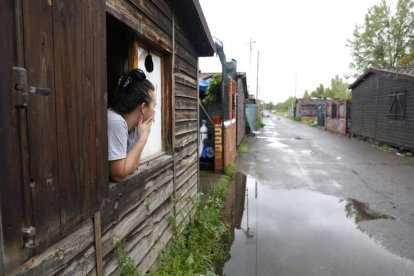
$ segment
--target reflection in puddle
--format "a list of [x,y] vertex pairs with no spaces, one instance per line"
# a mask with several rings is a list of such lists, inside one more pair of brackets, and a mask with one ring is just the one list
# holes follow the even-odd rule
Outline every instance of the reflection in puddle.
[[261,185],[251,178],[238,173],[236,177],[237,182],[229,187],[229,196],[226,203],[226,217],[231,225],[233,241],[230,250],[230,259],[225,263],[223,271],[224,275],[414,275],[414,263],[389,252],[363,232],[359,230],[358,223],[362,221],[381,219],[387,219],[391,221],[392,217],[378,212],[371,209],[365,204],[353,199],[346,200],[306,190],[275,190],[265,185]]
[[391,216],[383,214],[380,213],[370,209],[367,204],[363,203],[351,198],[346,200],[345,210],[348,218],[354,218],[356,224],[360,222],[369,220],[384,219],[390,219],[395,220],[395,218]]

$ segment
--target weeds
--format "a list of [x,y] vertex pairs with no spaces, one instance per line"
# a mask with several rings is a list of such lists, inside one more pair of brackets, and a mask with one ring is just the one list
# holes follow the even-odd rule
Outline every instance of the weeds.
[[172,241],[166,250],[162,255],[161,262],[161,267],[151,275],[215,275],[216,267],[224,261],[227,255],[227,248],[222,236],[229,237],[229,232],[228,227],[223,221],[222,213],[224,201],[227,191],[228,183],[231,178],[236,172],[236,167],[233,163],[227,167],[225,176],[223,176],[219,184],[211,189],[208,195],[205,197],[198,195],[193,201],[195,208],[194,216],[190,224],[182,231],[176,224],[176,220],[172,218],[174,233]]
[[[155,276],[162,275],[215,275],[216,268],[223,263],[227,256],[227,246],[223,237],[228,239],[230,235],[228,227],[224,222],[222,213],[224,205],[224,199],[227,193],[228,184],[232,176],[234,176],[237,170],[235,164],[230,164],[226,170],[226,175],[223,176],[219,184],[211,189],[207,196],[199,194],[192,198],[177,197],[171,200],[175,208],[181,200],[192,200],[195,210],[195,212],[191,221],[184,230],[179,224],[176,216],[170,216],[169,221],[173,231],[173,236],[168,246],[161,256],[161,265],[159,269],[151,274]],[[140,275],[134,265],[133,261],[125,252],[125,243],[123,239],[115,245],[115,251],[121,271],[121,275],[130,276],[135,276]],[[184,210],[179,210],[177,215],[182,214]]]
[[239,154],[240,153],[247,153],[248,151],[248,147],[244,139],[243,140],[239,146],[237,150]]
[[300,116],[296,116],[291,118],[293,119],[293,120],[297,122],[301,122],[302,117]]
[[132,258],[128,256],[125,250],[125,240],[121,240],[115,244],[115,254],[118,260],[118,264],[121,271],[120,275],[123,276],[139,276],[141,275],[137,270],[135,266]]
[[260,116],[256,116],[255,127],[256,130],[258,130],[264,127],[263,120],[262,122],[262,117]]
[[306,124],[312,127],[316,127],[317,125],[317,121],[313,120],[309,121],[307,121]]
[[385,152],[389,152],[396,153],[398,152],[398,149],[390,145],[383,143],[379,143],[376,147],[381,150]]
[[235,164],[233,163],[232,163],[226,168],[225,173],[225,174],[231,178],[234,176],[237,171],[237,168]]

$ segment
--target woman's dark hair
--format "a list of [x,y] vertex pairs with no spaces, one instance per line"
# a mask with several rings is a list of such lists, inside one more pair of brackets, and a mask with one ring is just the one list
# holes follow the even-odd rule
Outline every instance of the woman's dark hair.
[[145,73],[140,69],[133,69],[122,77],[119,80],[117,88],[113,97],[113,101],[111,107],[113,109],[117,112],[121,114],[129,113],[135,109],[139,105],[142,103],[150,104],[151,100],[150,90],[155,90],[154,85],[150,81],[146,79]]

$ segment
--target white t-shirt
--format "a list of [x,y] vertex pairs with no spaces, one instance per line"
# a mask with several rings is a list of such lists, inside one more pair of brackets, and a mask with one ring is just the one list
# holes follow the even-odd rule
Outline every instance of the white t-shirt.
[[138,139],[138,133],[137,128],[132,129],[128,135],[128,127],[126,122],[123,117],[111,109],[107,109],[108,123],[108,160],[110,161],[122,159],[126,158],[128,151],[134,146]]

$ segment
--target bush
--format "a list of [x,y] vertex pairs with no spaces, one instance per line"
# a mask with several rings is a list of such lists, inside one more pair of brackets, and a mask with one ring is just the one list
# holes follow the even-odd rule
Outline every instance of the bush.
[[214,74],[208,86],[206,91],[206,95],[204,99],[202,99],[202,105],[219,103],[221,100],[220,86],[221,82],[221,74]]

